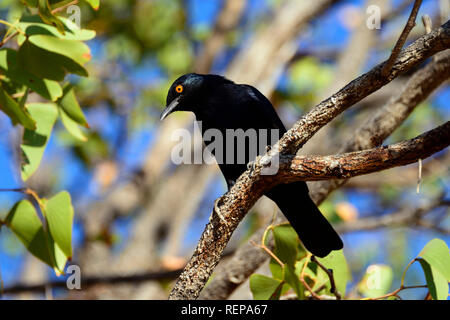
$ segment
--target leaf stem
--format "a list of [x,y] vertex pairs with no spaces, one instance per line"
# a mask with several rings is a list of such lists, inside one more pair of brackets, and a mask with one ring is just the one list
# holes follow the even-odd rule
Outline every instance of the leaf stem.
[[333,271],[334,270],[326,268],[323,264],[318,261],[314,255],[311,256],[311,261],[316,263],[327,275],[330,281],[331,289],[330,287],[330,292],[334,294],[335,295],[337,300],[341,300],[342,298],[341,294],[338,291],[336,287]]
[[26,35],[24,31],[23,31],[15,25],[7,21],[0,19],[0,24],[3,24],[9,27],[14,29],[18,32],[24,35]]

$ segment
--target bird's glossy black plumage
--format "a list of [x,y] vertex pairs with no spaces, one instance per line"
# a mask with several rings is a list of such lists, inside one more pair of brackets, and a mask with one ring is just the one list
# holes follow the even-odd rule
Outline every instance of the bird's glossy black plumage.
[[[250,144],[255,142],[246,141],[245,148],[235,146],[233,153],[226,147],[228,139],[235,139],[226,134],[227,129],[241,129],[245,132],[249,129],[255,129],[259,133],[261,129],[272,129],[268,135],[257,134],[258,145],[270,145],[277,141],[286,130],[269,100],[253,86],[237,84],[223,77],[216,75],[187,74],[179,78],[174,82],[169,90],[167,98],[167,105],[161,116],[161,120],[174,111],[190,111],[195,114],[197,121],[201,121],[201,127],[203,135],[209,129],[218,130],[224,138],[224,146],[222,156],[225,163],[218,162],[229,188],[233,185],[238,178],[247,168],[247,162],[254,160],[254,154],[248,151]],[[306,248],[316,256],[323,257],[329,254],[333,250],[338,250],[342,248],[343,244],[339,236],[318,209],[309,196],[308,189],[305,182],[301,181],[287,184],[280,184],[265,194],[276,203],[296,231]],[[204,141],[207,147],[213,142],[204,137]],[[276,134],[277,130],[279,134],[275,138],[270,135]],[[245,159],[239,158],[243,151]],[[235,161],[225,161],[230,154],[233,154],[227,159]]]

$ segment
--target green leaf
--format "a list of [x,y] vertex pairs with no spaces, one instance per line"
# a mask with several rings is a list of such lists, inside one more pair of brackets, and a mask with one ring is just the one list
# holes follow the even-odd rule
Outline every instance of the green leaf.
[[297,275],[295,271],[295,270],[294,266],[285,264],[283,268],[284,278],[285,282],[289,284],[294,290],[296,294],[299,299],[303,299],[304,297],[304,288]]
[[86,2],[94,9],[97,10],[99,9],[100,0],[83,0]]
[[49,253],[46,236],[43,226],[32,204],[27,200],[22,200],[15,204],[8,214],[5,221],[7,226],[10,228],[31,254],[32,254],[50,266],[53,266],[53,259]]
[[269,263],[269,267],[271,271],[273,278],[281,280],[283,280],[284,277],[283,268],[275,259],[271,258]]
[[32,130],[26,129],[23,136],[23,140],[21,145],[21,149],[23,153],[22,174],[22,178],[25,182],[38,168],[51,133],[55,121],[57,116],[57,110],[55,104],[49,104],[36,103],[27,105],[27,108],[32,117],[36,120],[36,130]]
[[64,86],[63,95],[58,103],[68,116],[73,120],[79,124],[88,128],[90,128],[88,124],[81,108],[76,98],[73,87],[69,84]]
[[69,193],[65,191],[62,191],[46,201],[44,209],[45,216],[49,229],[50,234],[65,256],[70,259],[72,255],[72,247],[71,243],[72,239],[72,230],[74,213]]
[[297,256],[298,241],[298,237],[295,231],[290,224],[281,224],[272,228],[275,243],[274,254],[284,263],[294,266]]
[[68,260],[68,258],[62,250],[56,243],[52,238],[51,236],[48,237],[50,247],[54,258],[54,266],[53,268],[57,276],[58,276],[65,273],[64,272],[65,266]]
[[56,16],[52,14],[50,5],[48,1],[49,0],[38,0],[38,5],[39,15],[44,22],[54,26],[61,34],[65,34],[65,29],[63,23]]
[[450,252],[448,247],[444,241],[440,239],[434,239],[427,243],[418,256],[421,257],[429,263],[431,267],[442,274],[446,280],[450,282]]
[[76,40],[72,40],[60,39],[52,36],[44,35],[34,35],[29,37],[29,41],[35,45],[45,50],[62,55],[72,60],[77,63],[81,66],[88,62],[91,58],[90,50],[88,46],[82,42]]
[[87,136],[83,132],[78,124],[68,116],[64,109],[60,108],[58,108],[59,114],[63,124],[67,131],[76,139],[84,142],[88,140]]
[[21,0],[22,2],[23,3],[29,7],[36,8],[37,8],[38,4],[38,0]]
[[[73,22],[69,19],[61,17],[58,18],[64,23],[65,30],[65,34],[61,34],[56,28],[43,22],[38,16],[27,16],[22,19],[18,24],[17,22],[17,27],[24,31],[27,36],[38,35],[47,35],[54,36],[61,39],[70,40],[86,41],[90,40],[94,38],[96,34],[94,30],[81,29]],[[18,39],[19,46],[26,40],[24,36],[20,35]]]
[[393,271],[391,267],[386,265],[372,265],[367,268],[366,272],[361,281],[358,285],[358,290],[366,297],[376,297],[381,296],[387,293],[392,285],[393,277]]
[[11,97],[5,92],[0,83],[0,109],[8,115],[12,121],[14,125],[18,123],[22,124],[26,128],[32,130],[36,128],[36,124],[35,121],[29,113],[22,107]]
[[255,300],[275,300],[279,299],[284,282],[279,280],[274,279],[263,275],[258,274],[254,274],[250,276],[250,289],[252,293]]
[[10,49],[2,49],[0,52],[0,71],[13,82],[26,86],[48,100],[55,101],[60,97],[61,97],[63,92],[59,84],[55,81],[40,78],[29,72],[18,63],[17,51]]
[[434,300],[447,300],[448,296],[449,289],[449,285],[447,280],[437,269],[432,266],[426,261],[422,259],[418,259],[421,265],[424,272],[428,288],[431,295]]
[[346,295],[345,294],[347,282],[351,279],[350,273],[345,256],[342,249],[338,251],[332,251],[329,255],[324,258],[317,258],[319,262],[320,262],[327,268],[333,270],[333,274],[335,282],[337,289],[342,296]]
[[84,63],[90,60],[91,55],[89,49],[84,43],[73,40],[64,40],[52,36],[42,35],[30,36],[19,48],[19,60],[25,69],[39,77],[58,81],[62,81],[67,73],[71,73],[83,76],[89,76],[86,70],[83,66]]

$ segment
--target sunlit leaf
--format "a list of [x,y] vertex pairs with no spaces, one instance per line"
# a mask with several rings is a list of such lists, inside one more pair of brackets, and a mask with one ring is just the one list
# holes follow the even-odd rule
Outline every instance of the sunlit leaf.
[[338,251],[333,251],[327,256],[323,258],[317,258],[319,262],[320,262],[327,268],[333,270],[333,274],[335,282],[337,289],[342,296],[346,295],[345,294],[347,282],[351,279],[350,273],[345,256],[342,249]]
[[71,244],[72,236],[73,217],[74,213],[69,193],[65,191],[62,191],[46,201],[44,209],[45,213],[45,217],[47,221],[50,233],[55,241],[67,258],[72,257],[72,246]]
[[[64,25],[65,33],[61,34],[56,28],[43,22],[38,16],[27,16],[22,19],[17,25],[27,36],[38,35],[49,35],[54,36],[61,39],[70,40],[86,41],[90,40],[94,38],[97,33],[93,30],[81,29],[73,22],[69,19],[62,17],[58,17]],[[25,41],[25,36],[19,35],[18,41],[20,45]]]
[[12,81],[25,86],[29,88],[43,97],[52,101],[54,101],[62,95],[62,90],[59,84],[55,81],[40,78],[31,73],[27,70],[18,62],[17,51],[9,49],[0,50],[0,71]]
[[83,0],[86,2],[90,5],[93,9],[98,10],[100,2],[100,0]]
[[32,204],[27,200],[22,200],[15,204],[8,214],[5,221],[7,226],[9,227],[24,245],[29,252],[50,266],[53,266],[53,259],[50,255],[45,232],[42,224]]
[[75,138],[81,141],[87,141],[87,137],[81,129],[78,123],[73,120],[67,114],[64,109],[58,107],[59,115],[64,126],[69,133]]
[[63,34],[65,33],[64,26],[62,22],[52,13],[50,5],[48,1],[49,0],[38,0],[38,6],[39,14],[43,21],[57,28],[58,31]]
[[62,81],[67,73],[71,73],[83,76],[89,76],[83,64],[91,59],[89,48],[84,43],[73,40],[64,40],[52,36],[42,35],[35,35],[28,38],[22,45],[19,50],[19,61],[28,71],[39,77],[58,81]]
[[68,116],[73,120],[79,124],[88,128],[90,128],[88,124],[81,108],[76,98],[73,87],[69,84],[64,86],[63,95],[58,103]]
[[393,271],[391,267],[386,265],[372,265],[367,268],[366,272],[361,281],[358,285],[358,290],[366,297],[376,297],[381,296],[387,293],[392,285],[393,277]]
[[450,281],[450,253],[449,249],[447,245],[443,240],[439,239],[434,239],[427,243],[418,256],[423,258],[425,260],[430,264],[432,268],[441,273],[447,281]]
[[303,285],[300,281],[299,278],[295,272],[294,266],[286,264],[283,268],[284,278],[285,282],[289,284],[292,289],[294,289],[294,290],[300,300],[304,298],[304,289]]
[[282,280],[284,275],[283,274],[283,269],[280,265],[275,259],[271,258],[269,265],[270,271],[271,269],[272,276],[276,279]]
[[434,300],[447,300],[449,291],[449,285],[447,280],[437,269],[432,266],[426,261],[422,259],[418,259],[421,265],[424,272],[428,288],[431,295]]
[[250,276],[250,288],[252,293],[255,300],[275,300],[279,299],[283,285],[283,281],[282,281],[258,274],[254,274]]
[[290,224],[281,224],[272,228],[275,244],[274,253],[283,263],[287,263],[294,266],[297,257],[298,239],[297,234]]
[[91,58],[90,50],[88,46],[82,42],[76,40],[72,40],[60,39],[52,36],[44,35],[34,35],[29,37],[29,41],[33,44],[43,49],[66,57],[72,60],[77,63],[81,66],[88,62]]
[[36,128],[36,124],[35,121],[28,111],[26,110],[18,103],[4,91],[0,84],[0,109],[7,114],[10,118],[13,124],[17,124],[18,123],[22,124],[26,128],[32,130]]
[[38,4],[38,0],[21,0],[23,3],[30,7],[37,8]]
[[23,140],[21,145],[21,149],[23,153],[22,170],[22,178],[25,182],[38,168],[51,133],[57,114],[56,106],[53,104],[47,104],[35,103],[27,105],[27,108],[32,117],[36,120],[36,130],[32,130],[26,129],[23,136]]

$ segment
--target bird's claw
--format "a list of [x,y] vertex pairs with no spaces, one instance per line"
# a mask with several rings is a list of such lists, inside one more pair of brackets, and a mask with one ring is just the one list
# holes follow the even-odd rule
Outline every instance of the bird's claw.
[[261,156],[257,156],[255,159],[255,160],[248,162],[247,167],[248,170],[250,170],[250,175],[252,175],[255,169],[256,164],[261,158]]
[[219,200],[220,202],[222,198],[221,197],[217,199],[216,199],[214,203],[214,211],[223,223],[227,224],[227,222],[223,215],[222,214],[218,206]]

